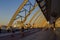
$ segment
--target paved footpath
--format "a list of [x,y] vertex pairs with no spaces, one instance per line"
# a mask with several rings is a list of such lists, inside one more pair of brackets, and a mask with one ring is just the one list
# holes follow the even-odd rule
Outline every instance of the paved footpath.
[[19,39],[20,40],[55,40],[56,39],[54,33],[52,31],[48,30],[46,31],[40,31],[29,36]]
[[[24,38],[21,38],[21,34],[18,32],[14,34],[12,35],[14,36],[9,35],[6,37],[7,36],[3,37],[0,37],[0,40],[60,40],[60,31],[56,30],[58,31],[54,31],[56,32],[56,36],[55,33],[53,31],[49,30],[41,30],[43,31],[39,30],[41,31],[35,32],[33,34],[29,34],[28,32],[28,35],[23,37]],[[32,30],[31,32],[33,32]],[[0,34],[0,36],[1,36],[1,35]]]

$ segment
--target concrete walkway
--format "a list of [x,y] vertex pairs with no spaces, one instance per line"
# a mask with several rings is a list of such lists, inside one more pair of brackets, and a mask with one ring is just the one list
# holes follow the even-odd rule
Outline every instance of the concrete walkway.
[[[14,36],[8,35],[9,36],[0,37],[0,40],[60,40],[60,31],[58,30],[54,31],[57,33],[55,33],[51,30],[47,29],[49,30],[39,30],[35,29],[37,30],[32,30],[31,32],[27,32],[24,34],[28,36],[25,36],[21,38],[21,36],[20,32],[13,33]],[[34,33],[34,31],[35,31],[35,32]],[[7,34],[6,33],[6,35],[7,35]],[[28,34],[29,35],[27,35],[27,34]],[[0,34],[0,36],[1,36],[1,35]]]
[[19,39],[22,40],[55,40],[55,36],[53,32],[49,30],[45,31],[40,31],[36,33],[26,37]]

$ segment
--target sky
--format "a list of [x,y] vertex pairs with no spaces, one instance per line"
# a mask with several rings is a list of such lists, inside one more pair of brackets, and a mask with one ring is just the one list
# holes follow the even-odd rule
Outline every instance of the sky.
[[[2,24],[3,25],[7,25],[15,12],[19,6],[20,6],[23,1],[24,0],[0,0],[0,26]],[[29,0],[33,3],[35,2],[32,0],[33,1]]]
[[[21,4],[22,4],[23,0],[0,0],[0,25],[8,25],[8,24],[15,12]],[[40,8],[37,6],[30,16],[27,18],[26,23],[28,23],[30,19],[31,19],[35,12],[36,13]],[[29,0],[32,4],[33,6],[35,2],[35,0]],[[20,15],[25,16],[23,11],[21,14],[20,12]],[[29,9],[28,6],[23,7],[28,10]],[[43,14],[40,12],[41,13],[37,15],[39,15]],[[36,17],[35,16],[35,18],[36,18]],[[45,18],[41,17],[44,18],[42,20]],[[33,21],[34,21],[34,20],[33,19]]]
[[0,24],[7,24],[16,10],[17,10],[18,6],[20,6],[20,4],[24,1],[18,0],[0,0]]

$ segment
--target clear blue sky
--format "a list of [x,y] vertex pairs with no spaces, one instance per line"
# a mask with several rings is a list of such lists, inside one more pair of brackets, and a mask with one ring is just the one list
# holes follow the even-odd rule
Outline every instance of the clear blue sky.
[[[4,24],[4,25],[8,24],[9,21],[17,9],[21,4],[23,1],[24,0],[0,0],[0,24]],[[29,0],[33,3],[35,1],[31,0]]]

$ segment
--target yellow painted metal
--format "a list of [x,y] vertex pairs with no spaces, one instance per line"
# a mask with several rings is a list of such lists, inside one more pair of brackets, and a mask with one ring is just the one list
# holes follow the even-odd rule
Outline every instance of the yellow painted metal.
[[[28,17],[38,5],[37,6],[37,2],[34,6],[34,8],[33,6],[29,12],[31,13],[27,13],[27,14],[21,24],[23,24],[24,24]],[[22,27],[23,25],[20,26]]]
[[33,27],[38,27],[38,24],[40,24],[36,22],[38,21],[39,23],[39,18],[43,17],[41,16],[43,15],[40,15],[35,19],[33,25],[34,23]]
[[[23,2],[16,11],[8,24],[8,29],[11,25],[12,27],[12,25],[14,21],[14,20],[18,14],[22,9],[28,1],[29,0],[24,0]],[[23,26],[28,17],[37,6],[39,6],[37,4],[37,2],[33,8],[32,6],[32,8],[29,12],[31,13],[27,13],[27,14],[24,19],[21,23],[21,26]],[[38,14],[40,10],[38,10],[33,16],[29,22],[30,24],[34,18],[37,14],[37,12]],[[37,17],[39,18],[38,20],[42,17],[41,15],[40,18],[39,17],[39,16]],[[42,24],[46,21],[44,21],[40,24]],[[38,26],[38,23],[37,24]]]
[[40,11],[40,8],[33,16],[30,20],[27,26],[28,27],[32,26],[31,23],[35,17]]
[[29,23],[30,24],[33,20],[36,15],[40,12],[40,8],[33,16],[30,20]]
[[56,20],[55,27],[60,27],[60,17]]
[[47,24],[46,20],[43,19],[41,25],[43,28],[45,25],[46,22]]
[[41,14],[37,19],[35,23],[38,27],[43,27],[47,24],[47,20],[45,18],[43,14]]
[[38,22],[40,17],[41,19],[42,15],[40,13],[37,17],[37,18],[34,19],[32,26],[33,27],[35,28],[39,26],[38,25],[37,20]]
[[18,14],[22,9],[24,6],[28,1],[29,0],[24,0],[23,2],[16,11],[12,17],[9,23],[8,24],[8,29],[11,25],[12,27],[12,25],[14,21],[14,20]]
[[[40,11],[41,13],[40,18],[39,16],[35,23],[38,25],[36,26],[45,27],[43,26],[47,25],[47,21],[41,10]],[[42,20],[42,18],[43,18],[43,19]]]
[[34,7],[33,6],[29,12],[31,12],[26,14],[28,15],[26,15],[24,20],[22,21],[25,22],[28,17],[37,6],[38,6],[37,3],[36,3]]
[[35,21],[35,23],[37,23],[41,20],[43,15],[40,15]]
[[[35,19],[34,23],[38,21],[39,21],[39,20],[42,16],[43,18],[43,14],[40,8],[40,15]],[[39,17],[40,17],[40,18],[39,18]]]
[[[23,20],[21,21],[19,27],[22,28],[20,27],[25,27],[24,24],[28,17],[37,6],[38,6],[37,3],[34,5],[34,8],[33,6],[29,12],[31,13],[27,13],[27,14]],[[18,22],[17,26],[19,24]]]
[[40,16],[39,14],[35,20],[34,19],[33,25],[39,17]]
[[[44,27],[46,25],[47,21],[45,18],[46,17],[42,17],[38,20],[40,20],[38,24],[41,26],[39,27]],[[42,18],[44,19],[41,19]]]
[[37,22],[39,28],[40,27],[44,27],[49,28],[50,26],[50,25],[44,17],[41,21],[41,18],[39,19],[40,21]]
[[42,20],[41,17],[37,23],[39,26],[39,27],[43,27],[42,23],[43,25],[43,21],[44,23],[45,21],[44,17]]

